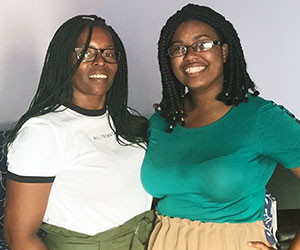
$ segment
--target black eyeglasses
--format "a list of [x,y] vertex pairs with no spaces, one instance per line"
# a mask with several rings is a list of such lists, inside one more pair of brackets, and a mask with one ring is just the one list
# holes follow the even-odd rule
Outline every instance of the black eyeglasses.
[[224,43],[221,41],[217,40],[215,41],[197,41],[190,45],[179,45],[173,46],[168,49],[168,54],[171,58],[173,57],[177,57],[184,56],[187,52],[189,47],[191,47],[192,48],[194,52],[199,52],[206,51],[210,49],[215,45],[221,45]]
[[84,62],[88,62],[92,61],[97,57],[98,53],[101,53],[102,57],[106,63],[116,63],[120,60],[121,52],[115,49],[98,49],[90,47],[88,47],[86,51],[82,56],[82,54],[84,50],[84,46],[80,46],[82,47],[78,47],[74,48],[74,50],[78,59],[78,61],[83,55],[83,59],[81,60]]

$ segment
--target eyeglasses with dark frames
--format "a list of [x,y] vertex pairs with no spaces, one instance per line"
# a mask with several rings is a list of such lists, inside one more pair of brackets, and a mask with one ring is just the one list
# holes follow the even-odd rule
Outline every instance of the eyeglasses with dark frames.
[[82,61],[85,62],[87,62],[94,61],[96,57],[97,58],[98,53],[101,53],[101,55],[104,61],[108,63],[118,63],[119,59],[120,61],[121,52],[113,48],[109,49],[97,49],[92,47],[88,47],[86,51],[82,56],[82,54],[84,50],[84,46],[80,46],[82,47],[78,47],[74,48],[78,61],[83,55],[83,57]]
[[195,53],[199,52],[206,51],[210,49],[215,45],[222,45],[223,43],[222,41],[216,40],[214,41],[195,41],[193,44],[189,45],[179,45],[173,46],[168,49],[168,54],[171,58],[174,57],[178,57],[183,56],[187,53],[188,49],[188,48],[192,48]]

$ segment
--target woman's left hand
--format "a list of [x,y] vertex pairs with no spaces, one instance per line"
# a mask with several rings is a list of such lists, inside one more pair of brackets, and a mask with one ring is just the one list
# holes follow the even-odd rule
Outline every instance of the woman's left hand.
[[254,248],[262,250],[276,250],[273,247],[269,246],[262,242],[261,242],[251,241],[253,242],[248,242],[248,246]]

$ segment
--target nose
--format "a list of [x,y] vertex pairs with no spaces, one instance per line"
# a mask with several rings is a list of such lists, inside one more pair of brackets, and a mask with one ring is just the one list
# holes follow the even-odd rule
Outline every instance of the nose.
[[103,57],[101,52],[98,52],[94,60],[93,61],[93,65],[97,66],[97,65],[101,66],[105,65],[106,62],[105,61]]
[[185,56],[185,58],[190,59],[188,58],[193,58],[198,56],[194,50],[191,46],[188,46],[187,49]]

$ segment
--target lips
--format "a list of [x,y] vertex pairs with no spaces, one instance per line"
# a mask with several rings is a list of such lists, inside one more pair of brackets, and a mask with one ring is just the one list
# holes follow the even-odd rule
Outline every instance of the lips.
[[188,74],[192,74],[197,73],[204,71],[207,67],[202,65],[188,65],[184,67],[184,72]]
[[93,73],[88,76],[90,79],[107,79],[108,77],[108,75],[104,73]]
[[93,79],[106,79],[109,77],[105,74],[93,74],[88,76],[90,77],[88,78]]

